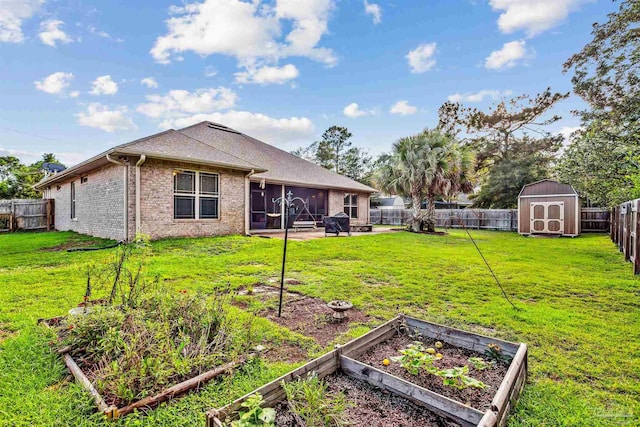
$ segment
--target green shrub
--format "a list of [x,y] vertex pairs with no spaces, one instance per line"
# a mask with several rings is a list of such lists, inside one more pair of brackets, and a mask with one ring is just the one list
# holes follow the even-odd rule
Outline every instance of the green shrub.
[[[58,326],[59,348],[65,348],[94,379],[98,390],[113,397],[117,404],[126,404],[158,392],[167,387],[234,359],[251,347],[251,319],[243,324],[231,318],[227,310],[231,296],[228,288],[212,295],[183,291],[172,291],[146,279],[144,275],[144,260],[149,254],[147,246],[128,245],[118,253],[113,264],[87,278],[87,296],[91,293],[91,276],[95,279],[93,289],[106,289],[105,305],[93,305],[83,314],[69,316]],[[110,286],[96,286],[97,278]]]
[[346,396],[342,393],[332,393],[328,392],[326,384],[317,377],[316,373],[311,373],[304,379],[299,379],[288,383],[282,382],[282,386],[285,391],[288,405],[291,411],[304,422],[307,427],[338,427],[347,425],[347,421],[345,417],[345,410],[347,406]]

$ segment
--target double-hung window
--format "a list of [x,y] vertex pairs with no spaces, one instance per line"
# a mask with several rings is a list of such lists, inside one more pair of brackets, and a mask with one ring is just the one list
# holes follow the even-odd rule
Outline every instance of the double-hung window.
[[174,219],[219,219],[219,174],[191,171],[174,171]]
[[350,216],[350,218],[357,219],[358,217],[358,195],[351,193],[345,193],[344,200],[344,213]]

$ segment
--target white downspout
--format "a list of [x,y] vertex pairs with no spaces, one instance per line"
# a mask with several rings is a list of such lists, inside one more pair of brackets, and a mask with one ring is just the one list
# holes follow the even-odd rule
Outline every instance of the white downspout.
[[135,197],[135,205],[136,203],[135,212],[135,225],[136,235],[140,234],[141,224],[141,217],[140,219],[141,212],[140,199],[141,201],[140,190],[140,168],[142,164],[146,161],[146,155],[142,154],[136,165]]
[[108,161],[117,165],[123,166],[124,193],[124,239],[127,243],[129,241],[128,230],[128,173],[129,167],[127,163],[113,159],[107,152],[106,157]]
[[245,222],[244,220],[245,235],[250,235],[250,214],[251,216],[250,209],[250,182],[249,177],[255,173],[254,168],[248,173],[246,174],[245,179]]

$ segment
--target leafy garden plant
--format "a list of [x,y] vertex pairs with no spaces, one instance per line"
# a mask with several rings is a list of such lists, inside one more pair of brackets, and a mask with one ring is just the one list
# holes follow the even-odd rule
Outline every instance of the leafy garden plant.
[[[403,368],[413,375],[417,375],[422,371],[441,377],[444,385],[455,387],[459,389],[464,389],[468,387],[480,388],[482,389],[488,387],[484,383],[467,375],[469,372],[469,366],[457,367],[442,370],[435,366],[434,362],[442,358],[441,355],[434,355],[435,351],[430,348],[425,348],[422,342],[415,341],[399,352],[403,355],[390,358],[395,362],[399,362]],[[491,365],[480,358],[470,358],[469,360],[477,370],[481,370],[485,369]]]
[[231,422],[231,427],[271,427],[275,425],[276,411],[272,408],[262,408],[264,401],[260,393],[255,393],[247,398],[241,405],[244,410],[239,411],[239,419]]
[[443,384],[447,386],[451,386],[461,390],[470,387],[482,389],[487,388],[487,385],[481,381],[466,375],[469,373],[469,369],[466,365],[462,367],[456,367],[439,371],[438,375],[443,378]]
[[487,350],[485,350],[485,354],[489,359],[494,361],[497,363],[502,362],[508,364],[512,361],[512,357],[504,354],[501,347],[496,344],[491,343],[487,345]]
[[435,355],[428,353],[422,342],[418,341],[414,341],[413,343],[408,345],[405,349],[400,350],[401,356],[392,357],[391,360],[397,362],[410,373],[414,375],[418,375],[422,369],[423,370],[432,374],[437,374],[438,369],[434,365],[434,363],[437,359]]
[[486,361],[483,358],[479,357],[472,357],[468,359],[468,360],[474,368],[475,369],[480,371],[485,370],[494,366],[496,362],[494,360]]
[[300,379],[286,383],[282,381],[282,386],[286,394],[287,404],[295,418],[302,422],[308,427],[340,427],[348,424],[346,419],[345,412],[348,404],[345,396],[342,392],[333,393],[329,392],[325,383],[319,379],[316,373],[311,373],[304,379]]

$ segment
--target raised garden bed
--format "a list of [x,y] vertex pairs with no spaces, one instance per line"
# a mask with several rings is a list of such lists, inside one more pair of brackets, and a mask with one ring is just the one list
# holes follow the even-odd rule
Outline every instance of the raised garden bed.
[[[126,416],[136,410],[151,409],[164,402],[196,389],[202,385],[220,375],[230,371],[244,363],[245,359],[241,358],[215,367],[212,369],[169,387],[155,394],[125,405],[116,405],[109,397],[101,395],[89,378],[90,374],[79,367],[77,362],[69,353],[70,348],[63,348],[59,352],[65,364],[75,379],[92,397],[98,410],[109,419],[115,419]],[[39,319],[38,323],[48,328],[55,329],[66,317],[56,317],[49,319]]]
[[460,389],[442,384],[443,380],[438,376],[422,372],[415,374],[410,373],[399,363],[391,363],[385,366],[384,361],[398,355],[400,350],[417,341],[423,343],[423,348],[434,348],[436,340],[417,336],[411,336],[406,332],[402,332],[372,347],[367,352],[355,358],[359,361],[393,375],[482,411],[490,408],[492,400],[507,372],[508,364],[504,362],[498,362],[484,369],[476,369],[469,361],[470,357],[485,358],[485,354],[445,343],[437,352],[443,355],[442,359],[436,360],[433,365],[440,370],[453,368],[465,365],[469,367],[469,375],[485,384],[486,388],[480,388],[468,387],[464,389]]
[[[423,406],[415,404],[404,398],[392,393],[385,392],[379,388],[340,372],[336,372],[324,378],[328,391],[332,393],[343,393],[348,403],[343,415],[349,426],[430,427],[457,427],[457,424],[435,414]],[[275,427],[288,427],[297,425],[286,403],[282,402],[275,407],[276,415]]]
[[[359,380],[387,392],[393,396],[405,399],[422,408],[431,416],[444,418],[451,422],[464,427],[479,426],[485,427],[504,426],[509,412],[522,390],[527,376],[527,345],[508,342],[423,321],[406,316],[399,316],[366,334],[240,398],[227,406],[207,412],[207,427],[221,427],[225,421],[234,420],[244,400],[258,392],[264,397],[263,407],[275,407],[284,401],[286,395],[280,383],[304,377],[311,372],[315,372],[319,378],[342,375],[350,380]],[[443,350],[466,356],[468,351],[484,354],[490,345],[498,345],[504,355],[511,358],[496,389],[491,391],[491,401],[483,411],[429,389],[371,365],[362,362],[356,359],[366,360],[368,352],[377,346],[409,332],[418,333],[424,339],[438,340],[444,343]],[[357,424],[366,425],[372,422],[359,420]]]

